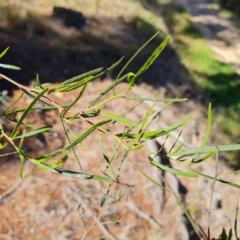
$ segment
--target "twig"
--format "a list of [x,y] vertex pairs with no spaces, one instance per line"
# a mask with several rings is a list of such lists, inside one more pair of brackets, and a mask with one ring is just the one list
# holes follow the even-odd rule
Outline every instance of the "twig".
[[[184,138],[179,136],[179,134],[177,134],[174,132],[170,132],[169,134],[171,138],[175,139],[174,140],[178,139],[180,143],[184,144],[183,145],[186,149],[190,149],[194,148],[194,146],[186,141]],[[139,93],[139,89],[135,88],[132,89],[132,90],[136,95],[141,97],[141,93]],[[145,101],[142,103],[150,107],[154,105],[154,104],[150,102]],[[157,122],[164,128],[167,127],[167,123],[166,125],[162,120],[161,122]],[[155,106],[155,108],[157,111],[161,111],[162,110],[159,106]],[[155,139],[160,145],[161,143],[158,138]]]
[[18,179],[15,183],[14,185],[9,188],[4,192],[0,195],[0,201],[4,198],[5,198],[11,194],[21,185],[22,181],[19,177]]
[[[89,216],[93,218],[94,222],[99,228],[106,237],[107,239],[112,240],[117,240],[117,238],[110,233],[104,226],[101,222],[99,218],[100,218],[102,214],[99,215],[99,217],[96,217],[95,215],[88,206],[82,199],[79,194],[72,194],[77,201],[80,202],[81,202],[81,207],[87,211],[89,212]],[[90,230],[87,230],[87,233],[83,234],[86,235],[81,239],[83,240],[87,234]],[[76,188],[76,186],[74,185],[71,187]],[[91,224],[90,228],[91,228],[95,225],[92,226]]]
[[0,157],[9,156],[10,155],[17,154],[19,152],[15,151],[14,152],[2,154],[0,154]]
[[238,194],[237,201],[236,210],[234,224],[234,228],[236,239],[236,240],[240,239],[238,238],[237,229],[237,220],[238,216],[239,204],[239,192]]
[[214,179],[212,185],[212,189],[209,203],[208,214],[208,240],[210,240],[210,223],[211,207],[213,197],[214,189],[216,181],[218,174],[217,170],[218,164],[218,147],[216,146],[217,151],[216,152],[216,161],[215,174]]
[[199,238],[203,238],[204,240],[204,233],[202,233],[203,231],[196,223],[195,225],[194,219],[193,221],[192,217],[189,212],[186,208],[185,203],[179,198],[177,194],[167,181],[163,178],[162,177],[162,181],[164,181],[165,185],[170,189],[174,196],[178,204],[181,208],[187,219],[191,225],[194,231],[199,237]]
[[[0,201],[5,198],[12,194],[17,188],[21,185],[22,181],[19,177],[17,181],[16,181],[14,185],[13,185],[0,195]],[[28,161],[25,165],[25,170],[29,169],[28,168],[30,163]]]
[[[0,79],[2,78],[8,81],[18,87],[24,92],[39,94],[38,92],[28,87],[22,85],[16,82],[12,79],[2,74],[0,74]],[[57,108],[60,115],[64,112],[65,109],[63,107],[56,103],[48,97],[44,95],[41,97],[44,98],[44,100],[38,99],[41,101],[46,104],[51,105]],[[97,127],[98,130],[114,138],[120,143],[123,148],[127,149],[127,147],[123,144],[121,139],[111,133],[100,127]],[[68,112],[77,116],[86,122],[91,125],[93,125],[95,124],[88,120],[87,120],[78,113],[76,113],[72,111],[68,111]],[[96,108],[96,106],[95,106],[91,108]],[[33,94],[32,96],[34,97]],[[44,101],[45,100],[46,100],[46,102]],[[88,108],[87,110],[89,110]]]
[[163,226],[160,225],[157,221],[147,214],[140,209],[135,205],[131,202],[130,201],[123,203],[129,208],[135,212],[141,217],[149,222],[151,225],[157,229],[159,229],[163,227]]

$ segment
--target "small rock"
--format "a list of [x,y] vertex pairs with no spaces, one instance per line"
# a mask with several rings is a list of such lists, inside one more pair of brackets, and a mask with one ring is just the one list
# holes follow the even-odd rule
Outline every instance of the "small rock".
[[72,9],[68,9],[63,7],[56,7],[56,5],[53,9],[52,17],[56,19],[57,19],[61,20],[66,27],[70,28],[72,27],[78,30],[82,30],[83,28],[86,24],[86,19],[82,14],[82,13]]

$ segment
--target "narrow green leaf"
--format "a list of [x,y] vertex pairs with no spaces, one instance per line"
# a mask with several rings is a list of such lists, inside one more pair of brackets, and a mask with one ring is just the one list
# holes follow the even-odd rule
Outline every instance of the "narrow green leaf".
[[100,110],[97,110],[90,113],[86,113],[88,114],[84,113],[80,114],[80,116],[86,118],[90,118],[98,116],[100,114]]
[[[211,107],[211,103],[209,103],[208,110],[208,119],[207,130],[205,136],[201,145],[200,148],[203,148],[206,144],[209,138],[211,131],[212,120]],[[198,158],[198,154],[195,154],[197,155],[193,158],[192,162],[195,163],[199,162],[199,159],[196,158]],[[203,159],[200,160],[203,161]]]
[[227,240],[232,240],[233,233],[232,232],[232,227],[229,231],[228,235]]
[[[18,154],[20,158],[20,177],[22,180],[23,175],[22,177],[23,173],[23,166],[25,159],[25,154],[22,149],[23,144],[24,140],[24,138],[23,136],[20,140],[19,146],[18,149]],[[25,131],[24,129],[23,134]]]
[[[148,128],[157,117],[160,116],[160,115],[166,108],[172,104],[172,102],[171,102],[167,104],[166,105],[166,106],[156,113],[148,123],[144,130],[143,129],[144,134]],[[167,134],[168,136],[169,132],[168,133],[163,131],[163,132],[160,133],[160,136],[163,135]],[[138,142],[139,141],[142,139],[143,135],[141,132],[141,136],[138,138]],[[137,139],[136,137],[135,140]]]
[[122,58],[117,62],[115,63],[110,67],[104,71],[103,71],[97,75],[93,76],[89,76],[85,78],[80,80],[80,81],[73,84],[68,84],[66,87],[64,86],[57,89],[60,92],[68,92],[78,88],[98,78],[99,78],[104,75],[111,71],[117,66],[119,65],[123,58]]
[[128,74],[125,75],[117,80],[116,79],[112,85],[111,85],[101,93],[100,93],[98,97],[92,101],[88,108],[92,107],[94,104],[104,96],[116,86],[121,82],[125,80],[126,79],[127,79]]
[[114,114],[108,113],[104,111],[103,112],[101,109],[100,114],[103,116],[115,121],[120,122],[128,126],[136,127],[137,126],[137,122],[136,124],[135,122],[128,119]]
[[223,226],[222,232],[219,237],[219,240],[227,240],[227,235],[224,227]]
[[172,152],[174,153],[179,152],[181,148],[182,148],[184,144],[183,143],[181,144],[177,147],[175,151]]
[[165,188],[152,178],[149,176],[143,171],[132,161],[128,158],[131,163],[132,163],[136,170],[140,172],[143,176],[155,185],[157,186],[163,190],[170,192],[170,190]]
[[68,123],[70,123],[74,120],[79,119],[79,113],[77,113],[69,117],[65,118],[66,119]]
[[11,97],[9,96],[9,92],[6,90],[2,90],[4,91],[0,92],[0,103],[1,101],[4,106],[8,106],[9,105],[11,101]]
[[[143,137],[144,132],[147,130],[147,127],[145,128],[146,125],[150,115],[154,112],[154,106],[151,106],[146,113],[142,121],[142,124],[141,125],[138,133],[141,134],[139,137],[135,138],[133,142],[132,143],[132,144],[136,144],[140,142],[142,137]],[[134,149],[136,149],[135,147]]]
[[122,74],[130,64],[143,49],[155,38],[156,38],[156,36],[160,33],[158,32],[152,36],[147,42],[143,44],[144,45],[137,50],[137,51],[126,64],[119,73],[116,79],[117,81],[121,76]]
[[[74,133],[72,129],[71,129],[69,125],[67,125],[68,128],[70,133],[71,133],[72,136],[75,140],[78,139],[78,138],[77,134]],[[84,147],[83,142],[80,142],[79,144],[82,149],[84,149]],[[78,155],[75,156],[79,163],[80,163],[80,161],[78,157],[76,156]]]
[[136,79],[146,71],[148,70],[148,69],[154,62],[161,53],[163,50],[167,45],[170,40],[170,37],[167,37],[155,50],[144,64],[135,75],[132,79],[131,82],[132,82],[131,85],[133,86]]
[[[42,106],[40,107],[33,107],[32,110],[56,110],[59,109],[54,106]],[[69,104],[65,104],[67,105],[61,105],[61,107],[65,109],[69,107]]]
[[197,154],[201,154],[208,153],[208,154],[212,153],[216,153],[217,149],[218,149],[219,152],[235,151],[240,150],[240,144],[235,144],[231,145],[224,145],[215,147],[211,147],[196,149],[188,150],[179,152],[171,153],[167,154],[168,157],[172,157],[176,156],[181,157],[191,156]]
[[213,180],[229,185],[240,189],[240,185],[238,184],[227,181],[217,178],[207,175],[197,171],[194,169],[190,167],[189,167],[192,171],[199,175],[209,179]]
[[51,85],[51,83],[44,83],[40,85],[44,88],[43,89]]
[[179,102],[183,102],[188,100],[187,98],[179,99],[178,98],[172,99],[162,99],[154,98],[138,97],[132,97],[125,96],[121,97],[129,100],[147,101],[160,102],[172,102],[170,103]]
[[8,69],[17,70],[21,70],[21,68],[13,65],[3,64],[0,63],[0,67]]
[[[206,156],[201,157],[194,161],[191,162],[193,163],[199,163],[206,160],[207,159],[208,159],[216,153],[209,153],[205,155]],[[178,158],[179,161],[181,161],[181,158]]]
[[146,113],[142,121],[140,128],[140,132],[138,133],[142,133],[143,132],[143,128],[144,129],[149,117],[153,112],[154,110],[154,106],[151,106]]
[[105,75],[109,72],[110,72],[118,66],[122,61],[124,57],[123,57],[115,63],[110,67],[106,69],[106,70],[99,74],[95,76],[95,78],[99,78],[103,76],[104,75]]
[[138,138],[140,137],[146,139],[144,140],[154,139],[160,136],[161,136],[165,135],[174,130],[186,124],[191,118],[191,116],[190,116],[177,123],[163,129],[160,129],[155,131],[147,132],[143,134],[130,134],[126,133],[122,134],[117,134],[118,137],[129,138]]
[[84,179],[89,179],[98,181],[107,182],[113,182],[113,180],[109,178],[95,175],[88,174],[76,172],[72,171],[59,168],[56,168],[51,171],[58,173],[72,177]]
[[69,145],[65,147],[52,152],[53,153],[50,153],[44,156],[45,157],[51,156],[55,156],[60,153],[61,153],[66,150],[68,150],[72,148],[83,141],[87,136],[91,134],[94,130],[103,125],[110,122],[110,120],[106,120],[106,121],[99,122],[94,125],[91,127],[86,131],[78,138],[70,144]]
[[35,97],[31,103],[29,104],[28,108],[26,108],[19,120],[15,126],[12,132],[11,137],[13,137],[17,131],[19,127],[20,126],[27,115],[31,110],[34,105],[45,93],[48,89],[46,89],[40,93],[39,94],[39,95]]
[[82,89],[80,93],[79,94],[71,104],[64,110],[63,116],[64,118],[65,114],[70,110],[68,109],[71,109],[82,96],[86,88],[87,84],[85,84]]
[[95,78],[94,76],[90,76],[88,77],[87,77],[83,79],[82,78],[79,82],[75,82],[71,84],[65,86],[65,85],[62,86],[55,90],[58,92],[69,92],[79,88],[94,80]]
[[[69,144],[72,144],[71,140],[67,131],[63,117],[61,115],[61,119],[60,117],[62,125],[66,136]],[[74,148],[71,148],[72,151],[82,171],[82,168],[81,163],[76,153]],[[69,125],[67,123],[67,127],[70,129]],[[81,145],[81,141],[79,144]],[[77,138],[76,136],[75,141]]]
[[38,167],[42,167],[42,169],[45,165],[46,169],[46,170],[61,174],[68,176],[82,179],[86,179],[99,181],[108,182],[113,182],[113,180],[109,178],[95,175],[89,174],[87,174],[79,172],[68,170],[61,168],[56,167],[54,168],[48,168],[49,165],[45,163],[39,163]]
[[15,137],[14,139],[18,139],[24,137],[24,138],[36,135],[40,133],[46,133],[51,134],[51,132],[49,130],[53,127],[51,126],[46,126],[38,128],[36,130],[24,133],[21,135]]
[[36,82],[36,88],[40,88],[40,89],[44,90],[44,89],[41,84],[40,79],[38,74],[37,74],[35,82]]
[[51,92],[56,90],[71,83],[77,82],[78,81],[82,79],[90,76],[100,72],[104,69],[101,67],[83,74],[81,74],[70,79],[66,80],[49,91]]
[[16,139],[14,138],[18,135],[19,131],[15,131],[17,132],[12,136],[12,139]]
[[[35,125],[29,124],[23,124],[23,125],[32,129],[36,130],[40,127]],[[48,126],[47,125],[47,127],[48,127]]]
[[0,58],[1,58],[6,54],[9,49],[9,47],[8,47],[0,54]]
[[13,103],[9,104],[7,108],[5,110],[4,108],[3,114],[7,114],[9,113],[5,113],[15,104],[23,97],[23,93],[20,94],[20,95]]
[[49,161],[49,160],[53,158],[50,156],[46,157],[42,156],[40,157],[39,157],[35,159],[31,159],[31,162],[37,165],[37,164],[41,163],[45,163]]
[[23,168],[24,160],[24,156],[21,154],[19,154],[20,160],[20,177],[22,180],[23,176]]
[[113,157],[116,159],[118,156],[118,152],[116,147],[116,143],[114,144],[113,153],[114,151]]
[[186,172],[176,169],[168,167],[160,163],[155,161],[151,158],[149,156],[149,159],[152,165],[157,167],[163,170],[173,174],[176,175],[178,175],[186,177],[198,177],[198,174],[197,174],[193,172]]
[[[62,92],[66,92],[71,91],[80,87],[106,74],[111,71],[120,64],[123,58],[120,59],[120,60],[115,63],[110,67],[104,71],[101,70],[104,68],[99,68],[97,69],[84,74],[82,74],[78,76],[71,79],[65,81],[54,88],[50,90],[50,92],[57,91]],[[94,76],[95,73],[100,73],[98,74]]]
[[[30,92],[26,91],[23,87],[21,90],[28,96],[33,99],[34,99],[38,96],[34,95],[34,94],[39,94],[41,92],[39,91],[35,91],[37,90],[33,91],[33,89],[30,94]],[[39,98],[38,101],[46,105],[51,106],[51,104],[46,102],[43,100],[45,98],[40,99],[42,98]],[[49,95],[49,93],[48,89],[45,89],[48,93]],[[33,93],[34,93],[33,95],[32,92]]]
[[143,149],[144,147],[144,146],[140,144],[135,147],[132,147],[131,150],[132,152],[137,151],[140,149]]
[[[185,125],[178,134],[177,138],[175,138],[175,140],[171,148],[170,147],[169,153],[172,152],[172,151],[177,143],[178,143],[180,137],[183,131],[186,126],[187,125]],[[174,152],[179,151],[180,151],[180,150],[184,144],[183,143],[181,144],[180,145]]]
[[8,144],[7,143],[1,144],[0,142],[0,150],[1,150],[7,147]]
[[[55,162],[51,164],[47,164],[43,163],[43,159],[41,162],[41,160],[39,161],[35,161],[35,163],[39,169],[40,168],[42,170],[53,170],[59,166],[68,159],[68,155],[65,153],[63,157],[64,158],[62,158]],[[44,161],[46,161],[45,159]]]
[[70,149],[76,145],[77,144],[81,142],[96,129],[101,126],[107,124],[105,123],[109,123],[111,121],[107,120],[105,121],[104,121],[97,123],[90,128],[86,131],[77,139],[71,144],[66,147],[66,150]]
[[117,175],[114,170],[113,165],[112,167],[111,162],[108,157],[105,150],[101,140],[100,132],[99,134],[99,142],[101,150],[101,151],[103,154],[105,160],[106,160],[108,168],[111,172],[113,176],[113,177],[116,181]]

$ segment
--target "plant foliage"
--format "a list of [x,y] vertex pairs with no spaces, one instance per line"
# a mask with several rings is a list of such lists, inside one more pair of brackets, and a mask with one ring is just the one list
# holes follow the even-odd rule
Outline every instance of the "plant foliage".
[[[30,162],[41,169],[79,178],[114,183],[118,183],[118,175],[112,165],[112,162],[118,157],[117,148],[115,148],[115,153],[112,158],[108,157],[104,149],[101,139],[108,134],[124,151],[124,158],[122,162],[127,159],[129,153],[144,148],[144,142],[156,139],[161,136],[167,136],[174,130],[185,126],[191,118],[190,116],[164,128],[148,131],[150,116],[154,113],[153,120],[161,113],[155,113],[151,107],[140,122],[135,122],[122,115],[111,113],[104,110],[104,106],[109,102],[116,99],[135,100],[137,103],[145,101],[160,102],[165,102],[169,104],[186,101],[188,99],[159,99],[148,97],[132,97],[127,95],[134,86],[135,82],[154,62],[168,44],[170,37],[167,37],[155,50],[142,66],[136,73],[123,73],[126,69],[137,56],[157,35],[156,33],[147,43],[143,45],[129,61],[124,66],[113,83],[98,95],[89,105],[86,109],[82,109],[77,112],[72,111],[73,106],[78,102],[85,93],[85,90],[88,84],[116,68],[123,60],[123,58],[105,70],[103,68],[99,68],[64,81],[53,87],[49,84],[42,84],[38,75],[32,87],[26,87],[2,74],[0,74],[0,78],[8,81],[19,88],[22,92],[18,99],[10,104],[6,105],[4,110],[1,112],[0,119],[7,119],[15,124],[10,135],[5,130],[4,126],[0,121],[0,150],[3,151],[9,144],[14,148],[18,155],[22,166],[26,160]],[[28,114],[36,110],[38,111],[51,110],[57,111],[61,120],[62,126],[67,135],[68,144],[54,151],[45,154],[37,158],[33,158],[23,150],[23,143],[26,138],[42,134],[51,134],[52,126],[38,126],[26,124],[25,120]],[[240,144],[223,146],[205,147],[210,135],[212,118],[211,113],[211,105],[209,105],[208,114],[208,125],[205,137],[199,149],[182,150],[182,145],[176,142],[173,147],[173,151],[169,152],[167,156],[171,159],[176,161],[189,170],[183,171],[165,166],[155,161],[150,152],[149,159],[152,166],[174,174],[186,177],[197,177],[200,175],[210,179],[214,179],[214,177],[202,174],[194,170],[194,165],[209,158],[218,151],[233,151],[240,150]],[[61,168],[61,164],[68,159],[69,151],[75,151],[74,148],[79,145],[83,146],[85,139],[95,131],[99,131],[99,143],[107,166],[111,173],[111,175],[99,176],[88,173],[72,171]],[[79,95],[73,102],[67,105],[60,105],[51,99],[51,94],[59,92],[70,92],[76,89],[80,89]],[[89,128],[79,136],[71,129],[71,123],[80,119],[89,124]],[[14,105],[20,101],[25,94],[33,100],[27,108],[19,109],[14,109]],[[112,126],[118,122],[125,126],[125,131],[115,134],[111,131]],[[128,81],[128,87],[122,92],[117,92],[116,87],[123,81]],[[140,168],[132,163],[137,170],[155,184],[158,185],[151,177],[146,175]],[[215,180],[240,188],[240,184],[230,183],[220,179]],[[15,66],[0,64],[0,67],[20,70]],[[0,59],[7,53],[8,47],[0,55]],[[193,157],[191,162],[186,164],[187,157]],[[31,130],[25,131],[21,131],[21,127],[26,127]],[[73,135],[75,140],[70,140],[69,134]],[[76,154],[75,156],[81,167],[81,162]],[[16,118],[16,113],[20,114],[20,118]],[[5,97],[2,92],[0,98]],[[49,163],[54,157],[54,162]],[[22,177],[22,167],[20,173]]]

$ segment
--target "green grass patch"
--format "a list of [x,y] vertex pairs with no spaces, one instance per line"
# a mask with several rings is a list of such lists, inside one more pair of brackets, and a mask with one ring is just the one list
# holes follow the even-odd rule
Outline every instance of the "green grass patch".
[[199,86],[209,97],[215,106],[221,106],[240,112],[239,96],[240,78],[235,72],[232,66],[216,60],[215,55],[208,45],[205,39],[203,39],[197,28],[193,24],[188,13],[183,8],[179,7],[168,6],[166,9],[168,13],[166,16],[167,22],[175,42],[177,51],[181,55],[183,63],[187,67]]
[[[184,8],[174,6],[166,1],[162,0],[162,7],[161,9],[162,15],[169,29],[170,33],[174,40],[176,50],[181,58],[182,62],[186,67],[198,86],[200,91],[204,92],[211,102],[213,103],[214,119],[221,127],[225,135],[226,141],[230,142],[233,138],[235,142],[240,141],[240,136],[236,129],[240,121],[240,96],[239,92],[240,82],[240,78],[238,74],[236,74],[232,66],[224,63],[216,59],[215,53],[212,50],[195,25],[193,24],[189,15]],[[137,26],[140,26],[150,32],[154,32],[156,29],[152,24],[136,16],[131,22]]]
[[213,103],[214,111],[214,119],[222,128],[225,134],[226,141],[234,139],[235,143],[240,141],[240,135],[236,130],[240,121],[240,96],[239,92],[240,86],[240,78],[238,74],[236,74],[232,66],[224,63],[216,59],[216,57],[214,53],[195,25],[192,22],[190,16],[183,7],[177,7],[165,2],[162,9],[162,13],[174,40],[176,49],[183,63],[193,77],[200,89],[208,96],[210,101]]

